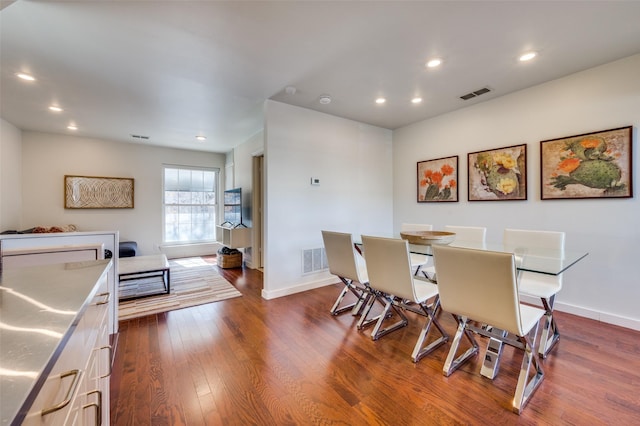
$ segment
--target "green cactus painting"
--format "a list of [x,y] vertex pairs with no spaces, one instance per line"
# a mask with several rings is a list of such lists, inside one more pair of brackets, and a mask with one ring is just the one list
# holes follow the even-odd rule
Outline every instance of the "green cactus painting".
[[526,144],[469,154],[469,201],[488,200],[526,200]]
[[542,199],[567,198],[596,198],[631,197],[631,145],[632,127],[626,127],[606,131],[541,142],[542,170]]

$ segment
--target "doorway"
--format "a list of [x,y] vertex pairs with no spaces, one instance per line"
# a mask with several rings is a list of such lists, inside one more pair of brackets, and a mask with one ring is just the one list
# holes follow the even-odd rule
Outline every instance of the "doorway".
[[252,222],[253,230],[252,257],[254,260],[254,265],[255,269],[263,270],[264,262],[264,252],[263,248],[264,234],[264,217],[263,213],[264,201],[264,155],[262,153],[253,155],[252,174],[253,200],[252,198],[253,212]]

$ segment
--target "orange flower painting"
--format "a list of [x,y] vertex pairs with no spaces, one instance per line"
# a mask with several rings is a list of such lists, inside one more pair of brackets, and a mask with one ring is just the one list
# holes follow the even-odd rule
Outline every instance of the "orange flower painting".
[[424,161],[417,163],[417,170],[418,186],[417,193],[418,195],[417,202],[431,202],[458,201],[458,188],[457,184],[458,156]]

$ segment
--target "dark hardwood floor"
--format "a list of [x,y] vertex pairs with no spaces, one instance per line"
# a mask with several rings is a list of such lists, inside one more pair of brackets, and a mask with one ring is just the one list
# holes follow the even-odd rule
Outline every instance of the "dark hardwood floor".
[[[505,347],[500,373],[493,382],[479,375],[481,355],[447,378],[441,374],[448,348],[447,344],[415,364],[409,359],[423,319],[409,313],[410,325],[375,342],[370,339],[370,329],[361,333],[355,329],[356,319],[348,314],[334,317],[327,313],[341,287],[335,285],[269,301],[261,299],[262,273],[254,269],[219,269],[222,274],[243,293],[242,297],[122,322],[111,380],[111,417],[113,425],[427,425],[433,424],[618,425],[640,425],[640,332],[609,325],[563,313],[557,312],[562,338],[548,358],[542,362],[547,377],[520,416],[510,410],[522,353]],[[439,317],[448,332],[454,334],[455,324],[450,315],[441,313]],[[486,338],[477,338],[481,345],[486,345]]]

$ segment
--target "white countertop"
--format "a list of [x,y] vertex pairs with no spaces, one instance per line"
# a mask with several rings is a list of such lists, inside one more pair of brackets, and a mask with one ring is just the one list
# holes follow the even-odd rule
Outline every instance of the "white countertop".
[[88,303],[95,295],[99,279],[112,260],[101,260],[19,268],[0,271],[0,425],[9,424],[20,410],[27,409],[59,355],[78,322]]

